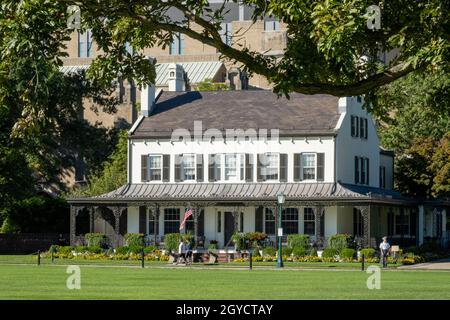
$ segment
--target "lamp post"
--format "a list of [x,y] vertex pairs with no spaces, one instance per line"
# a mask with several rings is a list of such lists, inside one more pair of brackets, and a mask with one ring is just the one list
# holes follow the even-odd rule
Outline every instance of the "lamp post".
[[281,218],[282,214],[282,205],[284,204],[285,200],[285,194],[281,193],[277,195],[278,210],[278,231],[277,229],[278,235],[277,233],[278,239],[278,253],[277,264],[277,268],[281,268],[283,267],[282,254],[282,239],[283,231]]

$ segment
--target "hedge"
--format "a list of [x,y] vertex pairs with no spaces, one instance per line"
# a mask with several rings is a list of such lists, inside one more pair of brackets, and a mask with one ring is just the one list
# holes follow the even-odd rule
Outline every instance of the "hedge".
[[130,247],[135,246],[143,246],[144,244],[144,234],[140,233],[127,233],[125,236],[126,245]]
[[108,242],[106,235],[102,233],[88,233],[84,235],[89,247],[97,247],[106,248],[107,246],[107,240]]
[[287,238],[288,244],[288,246],[292,248],[299,247],[303,248],[306,250],[309,248],[310,244],[310,240],[309,235],[299,234],[289,234]]

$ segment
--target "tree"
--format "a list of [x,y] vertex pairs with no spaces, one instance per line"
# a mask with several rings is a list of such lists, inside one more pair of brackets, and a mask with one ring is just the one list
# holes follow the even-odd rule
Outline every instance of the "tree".
[[95,174],[93,174],[89,177],[87,186],[75,189],[70,192],[69,196],[94,196],[109,192],[118,188],[127,183],[127,161],[128,139],[128,131],[122,130],[119,136],[119,140],[114,151],[106,161],[102,165],[102,170]]
[[450,133],[450,74],[443,72],[425,74],[413,73],[402,79],[376,90],[374,103],[379,122],[379,131],[381,142],[384,147],[395,151],[396,156],[395,167],[395,185],[398,190],[409,196],[423,198],[450,197],[450,149],[449,145]]
[[[407,0],[387,0],[377,1],[382,16],[375,16],[367,10],[374,2],[367,0],[321,0],[317,1],[301,0],[243,0],[244,4],[253,6],[253,21],[272,15],[287,25],[288,42],[283,58],[275,58],[239,46],[238,41],[229,45],[223,42],[220,35],[221,24],[227,11],[225,4],[233,1],[225,0],[223,5],[218,8],[211,8],[206,0],[136,1],[121,0],[101,1],[82,1],[58,0],[68,5],[79,5],[84,29],[90,28],[95,40],[104,54],[94,61],[91,74],[106,81],[110,80],[119,72],[125,76],[133,76],[138,82],[154,80],[143,56],[139,54],[132,55],[126,51],[126,44],[130,43],[136,53],[144,48],[154,46],[167,46],[178,33],[182,33],[205,44],[214,47],[226,57],[243,65],[248,71],[262,75],[275,85],[275,93],[288,95],[292,91],[308,94],[324,93],[339,96],[352,96],[365,94],[378,87],[398,79],[415,70],[430,70],[448,65],[449,52],[448,33],[448,10],[443,10],[449,3],[445,0],[413,1]],[[398,55],[386,64],[379,60],[379,55],[398,48]],[[368,29],[368,20],[381,18],[381,29]],[[167,13],[176,10],[182,18],[175,20]]]

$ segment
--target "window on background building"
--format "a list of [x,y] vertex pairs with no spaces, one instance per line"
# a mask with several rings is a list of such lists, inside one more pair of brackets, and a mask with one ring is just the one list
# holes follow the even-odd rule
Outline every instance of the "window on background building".
[[395,216],[395,234],[398,235],[409,235],[409,214],[404,213],[403,210],[400,213]]
[[183,156],[183,180],[195,180],[196,167],[195,158],[195,154],[186,154],[184,155]]
[[369,173],[370,171],[369,160],[368,158],[355,156],[354,167],[354,172],[355,184],[358,184],[369,185]]
[[164,232],[165,234],[172,233],[178,233],[180,232],[179,227],[180,229],[180,209],[176,208],[165,208],[164,211]]
[[221,23],[221,29],[219,32],[220,35],[223,42],[228,45],[230,46],[232,41],[232,24],[230,23]]
[[278,31],[280,30],[280,26],[279,21],[275,20],[271,21],[264,21],[264,30],[267,31]]
[[384,166],[380,166],[379,174],[380,180],[379,187],[383,189],[387,188],[386,187],[386,168]]
[[91,30],[88,30],[84,33],[82,33],[78,32],[78,57],[91,57],[92,55],[92,35]]
[[171,44],[170,45],[169,50],[169,54],[172,55],[183,55],[185,50],[185,38],[184,34],[180,33],[179,33],[175,35]]
[[359,137],[362,139],[367,139],[368,137],[368,119],[363,117],[360,117],[352,115],[350,120],[351,124],[351,136],[354,137]]
[[282,215],[282,221],[283,233],[286,234],[298,234],[298,221],[299,217],[298,210],[297,208],[287,208],[283,210]]
[[274,235],[275,233],[275,215],[273,210],[269,208],[265,208],[265,233],[269,235]]
[[278,180],[279,160],[279,154],[273,153],[266,153],[265,156],[265,164],[263,173],[265,174],[265,179],[268,180]]
[[161,181],[162,179],[162,155],[149,155],[149,180],[152,181]]
[[304,234],[313,235],[315,235],[315,218],[314,213],[312,208],[304,208]]
[[301,163],[302,167],[301,172],[302,176],[302,180],[315,180],[316,178],[316,154],[314,153],[302,153],[301,156]]

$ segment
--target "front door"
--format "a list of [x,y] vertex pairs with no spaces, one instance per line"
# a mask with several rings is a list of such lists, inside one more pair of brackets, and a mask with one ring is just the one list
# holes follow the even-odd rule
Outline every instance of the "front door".
[[233,216],[231,212],[225,212],[225,219],[224,238],[224,246],[226,246],[230,240],[234,232],[234,220]]

